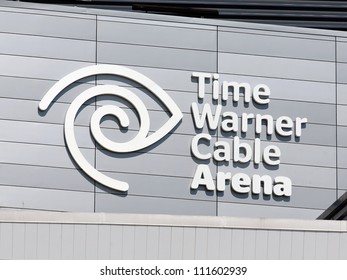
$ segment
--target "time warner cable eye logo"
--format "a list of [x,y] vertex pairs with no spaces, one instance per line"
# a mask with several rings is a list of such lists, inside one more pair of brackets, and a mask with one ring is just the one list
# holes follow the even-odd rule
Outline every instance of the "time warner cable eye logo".
[[157,142],[170,132],[180,121],[183,115],[179,108],[165,91],[150,79],[139,73],[126,67],[113,65],[95,65],[82,68],[67,75],[55,84],[45,95],[39,104],[39,110],[46,111],[57,96],[70,85],[84,78],[97,75],[114,75],[131,80],[139,84],[156,96],[171,113],[170,119],[157,131],[149,136],[150,122],[148,111],[144,104],[139,97],[129,90],[115,85],[98,85],[84,91],[72,101],[66,113],[64,125],[64,133],[66,144],[74,160],[81,169],[89,176],[96,181],[110,188],[121,191],[127,191],[129,187],[128,183],[108,177],[97,170],[88,162],[81,152],[77,144],[74,129],[74,122],[80,108],[88,100],[97,96],[108,95],[119,97],[127,101],[133,106],[138,115],[140,126],[139,130],[135,137],[127,142],[115,142],[108,139],[101,130],[100,124],[104,116],[115,116],[118,120],[121,128],[127,128],[130,123],[129,118],[123,109],[115,105],[105,105],[97,109],[93,114],[90,121],[90,127],[91,133],[96,142],[101,145],[105,149],[115,153],[129,153],[143,149]]

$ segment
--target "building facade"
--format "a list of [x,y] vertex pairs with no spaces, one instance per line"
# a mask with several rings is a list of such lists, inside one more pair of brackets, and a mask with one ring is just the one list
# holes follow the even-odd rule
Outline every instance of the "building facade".
[[[225,237],[232,250],[218,254],[218,258],[280,258],[269,253],[271,235],[297,242],[288,258],[345,258],[344,253],[316,254],[310,249],[341,247],[346,241],[346,222],[317,222],[318,228],[310,220],[314,220],[346,191],[347,163],[345,155],[347,151],[347,77],[347,36],[344,32],[133,13],[1,1],[0,9],[0,203],[2,214],[0,229],[0,258],[99,258],[97,254],[87,255],[85,247],[76,253],[63,255],[63,245],[52,248],[61,254],[38,254],[40,241],[33,247],[16,255],[17,237],[29,247],[28,239],[48,241],[52,233],[63,244],[64,239],[74,244],[79,229],[87,245],[88,227],[94,235],[105,229],[112,243],[111,231],[121,227],[127,245],[127,236],[135,236],[138,229],[149,238],[151,229],[158,235],[164,229],[161,237],[170,240],[172,248],[186,249],[184,241],[196,245],[199,229],[206,240],[202,241],[208,247],[207,237],[212,228],[219,245]],[[265,238],[268,245],[260,255],[247,255],[254,246],[238,251],[230,233],[242,230],[242,240]],[[194,249],[188,254],[145,255],[147,248],[139,255],[144,258],[214,258],[213,254],[201,255]],[[288,219],[307,219],[307,229],[301,226],[302,221],[290,222],[297,237],[277,225]],[[235,217],[244,218],[253,230],[242,228]],[[262,229],[260,222],[262,218],[275,219]],[[187,224],[175,222],[182,214]],[[134,258],[135,254],[121,255],[116,258]],[[194,219],[208,221],[196,226]],[[132,226],[123,221],[126,217],[133,221]],[[137,217],[146,220],[147,224],[138,223]],[[106,258],[117,257],[110,254],[102,254]],[[108,223],[100,220],[106,214]],[[181,247],[174,246],[176,237]],[[56,212],[73,212],[64,215]]]

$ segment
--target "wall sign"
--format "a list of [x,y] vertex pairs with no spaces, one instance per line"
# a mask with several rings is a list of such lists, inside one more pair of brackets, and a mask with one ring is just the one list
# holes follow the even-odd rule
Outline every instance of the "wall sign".
[[[249,113],[243,113],[239,116],[235,112],[229,111],[222,112],[223,105],[234,102],[239,103],[241,90],[244,96],[244,102],[247,106],[251,101],[260,106],[267,106],[270,102],[270,89],[267,85],[261,84],[257,85],[252,88],[250,84],[224,81],[220,85],[219,74],[214,74],[194,72],[191,77],[196,78],[198,85],[197,99],[204,101],[205,95],[205,88],[208,82],[212,79],[212,100],[218,104],[211,107],[211,103],[205,103],[201,111],[199,111],[197,103],[192,103],[191,108],[192,117],[196,128],[201,130],[205,125],[213,131],[219,128],[222,132],[241,132],[246,135],[250,128],[250,123],[254,121],[255,135],[258,135],[251,144],[241,141],[238,136],[233,137],[232,143],[225,141],[217,141],[210,153],[203,154],[199,149],[199,145],[209,145],[212,138],[210,134],[201,133],[192,138],[191,150],[194,157],[199,160],[208,160],[212,159],[216,162],[250,163],[252,161],[255,166],[262,164],[270,166],[276,166],[280,164],[281,151],[277,145],[264,145],[259,137],[264,127],[267,135],[277,134],[284,137],[294,136],[298,138],[302,133],[302,129],[307,122],[307,118],[298,117],[294,120],[287,116],[279,116],[276,121],[271,115],[264,115]],[[249,193],[258,194],[263,190],[264,195],[288,196],[292,195],[292,183],[290,179],[284,176],[279,176],[272,178],[268,175],[260,175],[256,174],[251,177],[243,173],[217,172],[215,185],[209,166],[201,164],[197,168],[191,185],[191,189],[196,189],[200,186],[204,186],[208,190],[224,191],[228,184],[236,193]]]
[[[208,153],[204,153],[200,150],[202,145],[210,146],[212,136],[207,133],[198,133],[191,140],[191,154],[198,161],[211,160],[217,164],[225,162],[245,164],[253,162],[254,165],[276,166],[280,164],[281,151],[277,145],[262,143],[259,136],[264,129],[269,136],[276,134],[283,137],[300,137],[307,119],[298,117],[294,119],[286,116],[280,116],[275,121],[272,116],[267,114],[263,115],[250,113],[243,113],[239,115],[232,111],[223,111],[223,106],[230,102],[239,103],[241,91],[243,96],[243,102],[247,105],[252,102],[260,106],[269,106],[270,100],[270,88],[262,83],[253,87],[247,83],[239,83],[232,81],[219,82],[219,74],[193,72],[192,77],[197,81],[197,98],[200,102],[204,102],[206,88],[210,83],[212,87],[212,102],[205,102],[200,109],[196,102],[191,103],[191,114],[196,130],[207,126],[210,131],[230,132],[247,134],[251,129],[249,124],[253,121],[256,137],[251,144],[236,136],[230,141],[217,141]],[[121,107],[114,105],[105,105],[97,109],[93,114],[90,121],[90,128],[91,134],[97,143],[107,150],[116,153],[127,153],[141,150],[158,142],[179,124],[183,116],[182,112],[168,94],[154,82],[145,76],[126,67],[113,65],[95,65],[83,68],[66,75],[49,90],[42,99],[39,105],[41,111],[48,111],[54,99],[68,86],[86,77],[104,74],[127,78],[139,84],[159,99],[171,114],[170,119],[157,131],[149,135],[150,120],[147,108],[140,98],[128,89],[114,85],[98,85],[86,90],[74,99],[67,111],[64,124],[64,134],[67,147],[77,165],[91,178],[107,187],[121,191],[127,191],[129,187],[128,183],[107,176],[94,168],[86,159],[81,152],[77,144],[74,131],[74,122],[79,110],[84,103],[97,96],[110,95],[121,98],[132,104],[136,111],[139,119],[140,127],[135,137],[127,142],[113,142],[103,134],[100,125],[104,116],[111,115],[117,118],[122,128],[127,128],[130,122],[126,112]],[[258,194],[262,192],[266,195],[291,196],[292,184],[291,179],[284,176],[278,176],[274,178],[268,175],[261,175],[255,174],[251,177],[243,173],[217,172],[215,182],[208,164],[198,164],[191,185],[192,190],[202,186],[208,190],[224,191],[229,184],[233,191],[240,193],[251,193]]]
[[128,183],[114,179],[103,174],[94,168],[85,158],[81,152],[76,142],[74,131],[74,121],[80,108],[85,102],[94,97],[104,95],[112,95],[120,97],[126,100],[133,105],[139,117],[140,124],[140,128],[136,136],[130,141],[123,143],[119,143],[111,141],[102,133],[100,126],[101,119],[107,115],[112,115],[118,119],[121,126],[125,129],[129,124],[129,119],[124,110],[118,106],[110,105],[103,106],[96,110],[91,118],[90,125],[91,132],[96,142],[109,151],[117,153],[125,153],[137,151],[147,147],[157,142],[170,132],[179,122],[183,116],[180,110],[167,93],[151,80],[145,76],[135,71],[125,67],[112,65],[95,65],[80,69],[69,74],[56,83],[46,94],[41,101],[38,108],[42,111],[47,110],[54,99],[60,92],[73,83],[83,78],[96,75],[108,74],[127,78],[140,84],[157,97],[167,108],[171,114],[170,119],[156,132],[148,136],[150,125],[150,121],[147,109],[139,97],[127,89],[114,85],[99,85],[84,91],[72,102],[66,114],[64,126],[64,134],[67,146],[74,160],[83,171],[89,176],[101,184],[110,188],[121,191],[127,191],[129,187]]

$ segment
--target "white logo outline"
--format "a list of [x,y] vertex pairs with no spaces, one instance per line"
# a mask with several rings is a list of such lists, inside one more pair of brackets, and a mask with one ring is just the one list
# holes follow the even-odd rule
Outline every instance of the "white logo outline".
[[44,96],[39,104],[39,111],[46,111],[59,93],[73,83],[84,78],[97,75],[114,75],[126,78],[136,82],[141,85],[156,96],[171,113],[170,119],[156,132],[148,136],[150,125],[150,121],[147,109],[139,97],[127,89],[114,85],[99,85],[84,91],[74,99],[69,107],[65,117],[64,130],[64,134],[67,147],[74,160],[81,169],[90,177],[101,184],[115,190],[122,191],[127,191],[130,185],[126,182],[114,179],[103,174],[92,166],[84,157],[78,147],[74,132],[74,122],[81,105],[91,98],[102,95],[112,95],[120,97],[126,100],[133,105],[139,116],[140,128],[136,136],[128,142],[123,143],[119,143],[111,141],[104,136],[100,127],[100,122],[103,117],[107,115],[113,115],[118,119],[121,127],[127,127],[129,124],[129,119],[124,110],[117,106],[113,105],[106,105],[99,108],[94,112],[91,118],[90,125],[91,134],[102,147],[112,152],[125,153],[137,151],[147,147],[157,142],[169,133],[180,121],[183,117],[182,113],[170,96],[159,86],[149,78],[138,72],[123,66],[99,64],[85,67],[77,70],[67,75],[57,82]]

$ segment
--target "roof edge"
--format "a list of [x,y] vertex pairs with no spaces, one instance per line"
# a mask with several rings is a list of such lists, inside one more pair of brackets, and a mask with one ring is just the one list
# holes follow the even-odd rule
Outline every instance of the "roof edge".
[[100,213],[82,213],[60,212],[34,211],[9,211],[0,211],[0,223],[25,223],[48,224],[63,224],[114,225],[149,226],[172,227],[193,227],[198,228],[202,227],[209,228],[238,229],[278,230],[289,231],[308,231],[331,232],[347,232],[347,221],[304,220],[292,219],[245,218],[241,217],[201,216],[168,215],[148,214],[122,214]]
[[346,32],[333,30],[316,29],[310,28],[286,26],[269,24],[253,23],[215,19],[195,18],[178,16],[154,14],[149,14],[138,12],[133,12],[108,10],[93,8],[88,8],[73,6],[69,6],[61,4],[43,4],[24,2],[0,0],[0,8],[2,7],[44,11],[49,12],[56,12],[82,14],[86,15],[103,16],[117,17],[141,19],[155,21],[164,21],[176,23],[196,24],[203,25],[224,27],[239,28],[262,31],[272,31],[311,35],[347,37]]

